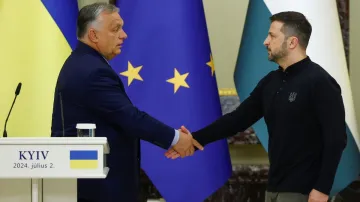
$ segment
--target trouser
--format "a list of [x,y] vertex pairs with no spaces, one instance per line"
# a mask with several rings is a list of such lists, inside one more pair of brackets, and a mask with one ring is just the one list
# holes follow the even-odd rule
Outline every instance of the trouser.
[[308,195],[306,195],[299,193],[281,192],[266,192],[266,198],[265,202],[308,202]]

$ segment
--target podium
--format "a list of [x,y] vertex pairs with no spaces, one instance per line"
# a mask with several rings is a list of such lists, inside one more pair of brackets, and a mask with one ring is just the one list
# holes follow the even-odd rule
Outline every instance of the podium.
[[105,178],[110,170],[106,166],[105,155],[110,153],[110,149],[106,137],[46,137],[20,138],[0,138],[0,202],[77,202],[77,179],[82,178]]

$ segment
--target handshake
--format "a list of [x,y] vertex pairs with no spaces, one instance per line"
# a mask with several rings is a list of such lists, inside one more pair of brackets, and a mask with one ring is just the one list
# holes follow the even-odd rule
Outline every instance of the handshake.
[[175,159],[179,157],[181,157],[183,158],[187,156],[191,156],[193,155],[195,151],[195,147],[199,149],[200,150],[204,150],[203,146],[197,141],[194,139],[193,138],[190,132],[189,132],[183,125],[179,131],[180,133],[178,142],[164,154],[168,158]]

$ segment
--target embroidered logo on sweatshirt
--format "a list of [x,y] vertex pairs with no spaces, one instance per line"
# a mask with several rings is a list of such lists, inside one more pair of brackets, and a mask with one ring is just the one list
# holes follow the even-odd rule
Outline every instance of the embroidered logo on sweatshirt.
[[291,92],[289,96],[289,102],[291,102],[295,101],[297,94],[296,92]]

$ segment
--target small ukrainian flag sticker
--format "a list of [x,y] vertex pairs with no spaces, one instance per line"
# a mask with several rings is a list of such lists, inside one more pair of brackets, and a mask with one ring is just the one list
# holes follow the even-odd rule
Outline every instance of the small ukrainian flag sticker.
[[97,169],[98,167],[98,151],[96,150],[70,150],[70,168],[73,169]]

